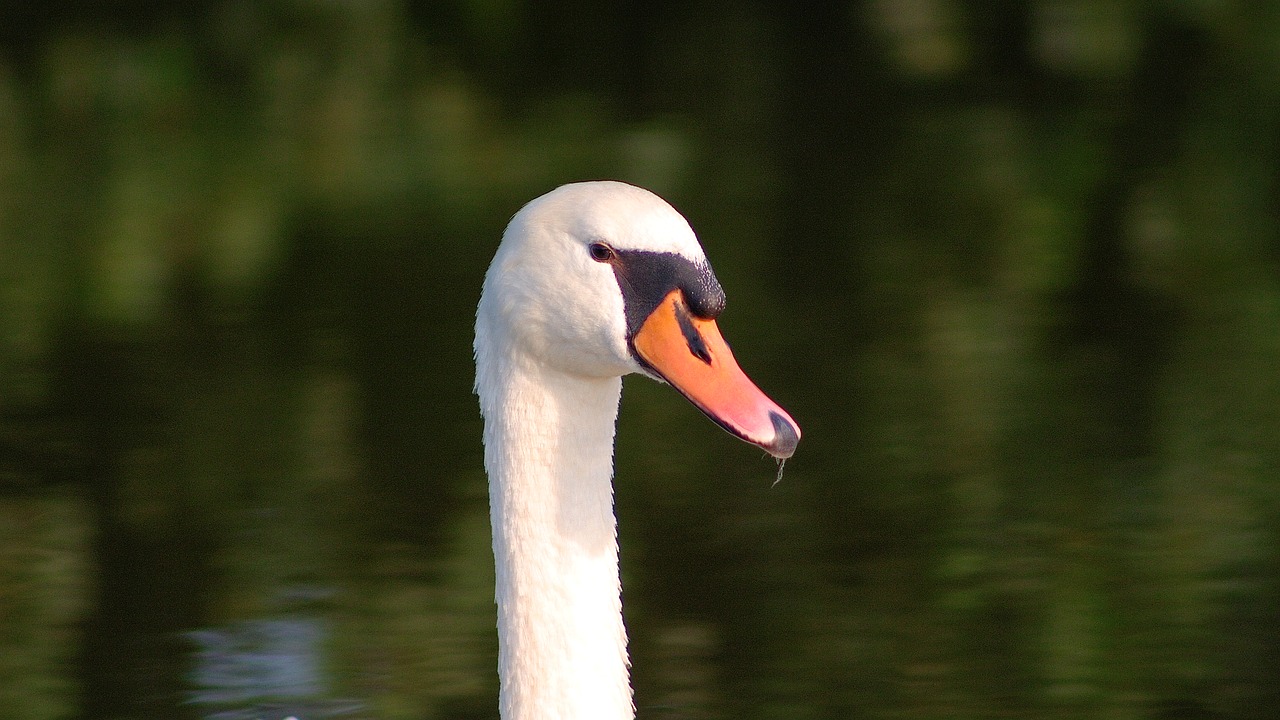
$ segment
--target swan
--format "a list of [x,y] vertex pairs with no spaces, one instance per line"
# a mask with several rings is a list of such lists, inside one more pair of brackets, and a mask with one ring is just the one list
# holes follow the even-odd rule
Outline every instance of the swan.
[[484,464],[488,476],[498,614],[500,713],[505,720],[610,720],[634,717],[622,607],[612,483],[614,434],[623,376],[635,372],[670,384],[723,429],[781,459],[792,456],[801,434],[794,420],[751,382],[739,368],[714,321],[726,304],[724,294],[689,223],[671,205],[647,190],[614,180],[566,184],[526,204],[510,221],[484,279],[475,328],[476,391],[484,422]]

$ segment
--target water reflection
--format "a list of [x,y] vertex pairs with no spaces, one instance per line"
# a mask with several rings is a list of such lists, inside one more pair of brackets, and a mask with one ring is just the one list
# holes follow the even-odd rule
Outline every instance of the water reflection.
[[[1270,717],[1280,705],[1280,286],[1276,178],[1280,96],[1280,15],[1268,4],[1136,0],[1004,3],[920,2],[657,4],[637,21],[629,4],[281,2],[5,4],[1,20],[0,105],[0,716],[33,720],[356,715],[402,720],[496,718],[493,582],[470,345],[479,282],[507,219],[525,201],[564,181],[612,176],[654,187],[691,218],[730,297],[723,323],[747,372],[797,417],[806,441],[773,490],[773,467],[709,425],[666,387],[628,383],[618,432],[617,498],[637,700],[647,717],[775,719],[1065,717]],[[320,602],[271,602],[299,582],[342,590]]]
[[325,623],[315,618],[295,616],[245,621],[227,626],[204,628],[186,634],[199,648],[193,653],[194,667],[189,677],[191,688],[186,701],[200,706],[206,720],[272,720],[351,717],[365,708],[359,701],[332,698],[330,684],[323,669],[325,665],[324,648],[330,637]]

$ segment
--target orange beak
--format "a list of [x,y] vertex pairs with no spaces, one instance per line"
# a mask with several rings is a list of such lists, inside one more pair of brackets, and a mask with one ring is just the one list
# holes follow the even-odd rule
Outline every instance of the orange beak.
[[801,434],[794,420],[760,390],[741,370],[713,320],[693,316],[683,302],[681,291],[675,290],[668,294],[643,323],[632,339],[632,345],[642,364],[672,385],[710,418],[730,433],[765,450],[777,458],[788,458],[793,454]]

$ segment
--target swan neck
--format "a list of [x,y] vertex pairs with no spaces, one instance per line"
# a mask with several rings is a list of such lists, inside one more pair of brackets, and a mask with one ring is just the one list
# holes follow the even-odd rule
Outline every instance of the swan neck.
[[621,377],[589,378],[551,370],[516,354],[496,357],[477,346],[477,388],[485,421],[485,463],[488,474],[498,610],[500,706],[503,719],[613,720],[633,718],[625,633],[621,610],[616,521],[613,508],[612,467],[614,431],[621,390]]

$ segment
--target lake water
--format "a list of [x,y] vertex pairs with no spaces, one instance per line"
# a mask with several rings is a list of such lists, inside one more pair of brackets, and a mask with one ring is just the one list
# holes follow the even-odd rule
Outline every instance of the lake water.
[[629,377],[619,419],[615,484],[638,715],[655,719],[1268,718],[1280,699],[1280,230],[1276,221],[1277,107],[1276,12],[1184,3],[1035,2],[978,12],[964,3],[883,1],[823,7],[611,7],[275,3],[0,11],[0,457],[0,717],[47,719],[495,718],[497,689],[492,567],[478,409],[472,392],[471,330],[482,276],[508,218],[526,201],[565,181],[612,176],[656,189],[689,216],[729,297],[720,325],[747,373],[798,420],[805,438],[775,487],[776,464],[718,429],[668,387]]

